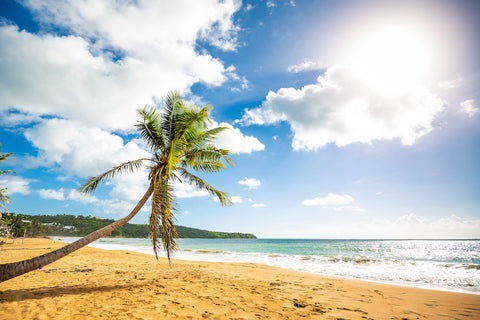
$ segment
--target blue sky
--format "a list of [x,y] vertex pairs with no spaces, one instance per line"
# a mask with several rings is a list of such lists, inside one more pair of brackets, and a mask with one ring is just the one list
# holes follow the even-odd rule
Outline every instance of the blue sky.
[[[477,1],[378,1],[245,1],[187,0],[167,2],[133,1],[19,1],[6,0],[0,3],[0,140],[3,152],[16,153],[2,167],[19,173],[0,177],[0,186],[7,186],[13,202],[6,207],[12,212],[31,214],[83,214],[115,219],[126,215],[146,189],[145,172],[123,176],[102,187],[94,196],[84,196],[75,191],[85,180],[121,162],[149,155],[146,147],[132,129],[136,119],[136,110],[147,104],[162,105],[162,98],[171,89],[181,90],[183,98],[199,105],[213,104],[211,116],[217,124],[232,127],[218,139],[217,145],[232,150],[236,166],[217,174],[204,176],[215,186],[230,193],[236,204],[225,208],[204,193],[179,184],[176,193],[179,210],[177,224],[212,230],[251,232],[260,237],[321,238],[480,238],[480,95],[478,90],[480,81],[479,45],[480,5]],[[132,222],[147,223],[148,206]]]

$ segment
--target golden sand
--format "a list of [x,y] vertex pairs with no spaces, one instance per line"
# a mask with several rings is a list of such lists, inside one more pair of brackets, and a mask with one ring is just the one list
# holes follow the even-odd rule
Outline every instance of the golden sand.
[[[157,261],[153,256],[132,252],[103,250],[86,247],[43,268],[4,282],[0,284],[0,319],[212,319],[468,319],[480,319],[480,295],[455,293],[420,289],[302,273],[263,265],[244,263],[216,263],[181,261],[174,260],[172,269],[164,258]],[[0,263],[12,262],[42,254],[64,244],[60,242],[46,239],[26,239],[24,245],[20,239],[14,244],[0,245]]]

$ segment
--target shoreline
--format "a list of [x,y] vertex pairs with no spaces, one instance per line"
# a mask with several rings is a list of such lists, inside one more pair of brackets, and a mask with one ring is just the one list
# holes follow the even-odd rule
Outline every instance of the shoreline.
[[[424,289],[361,280],[327,276],[251,263],[208,262],[173,260],[173,267],[169,269],[167,259],[161,258],[157,261],[150,255],[130,251],[101,249],[85,247],[43,268],[4,282],[0,284],[0,319],[93,319],[97,318],[120,319],[266,319],[335,319],[339,318],[354,319],[446,319],[480,319],[480,295],[476,294]],[[58,241],[43,239],[25,239],[25,244],[0,246],[0,263],[16,261],[39,255],[64,245]]]
[[[379,266],[373,266],[377,272],[375,277],[369,274],[355,272],[355,269],[347,269],[348,273],[332,270],[332,265],[324,261],[314,262],[317,257],[312,260],[311,256],[305,256],[301,254],[292,254],[261,252],[231,251],[225,248],[219,249],[209,248],[207,243],[207,249],[183,249],[179,248],[174,256],[175,259],[181,260],[192,261],[240,263],[254,263],[317,275],[337,277],[346,279],[366,281],[376,283],[404,286],[408,287],[441,291],[463,293],[480,295],[480,287],[474,285],[461,287],[443,283],[443,285],[435,282],[429,283],[403,277],[395,278],[394,274],[392,279],[382,274],[383,271],[378,273]],[[101,239],[88,246],[108,250],[129,250],[147,254],[154,255],[149,241],[146,246],[137,244],[118,242],[104,242]],[[59,241],[70,242],[80,238],[72,237],[53,237]],[[403,271],[394,265],[387,265],[386,268],[395,269],[399,274]],[[422,271],[424,276],[428,276],[428,272],[433,271],[424,269]],[[362,268],[362,263],[358,264],[354,263],[354,268]],[[375,261],[377,258],[362,259],[361,260]],[[320,265],[327,266],[327,268],[321,267],[314,267]],[[147,240],[142,238],[135,238],[135,240]],[[337,241],[351,241],[349,240],[334,240]],[[315,239],[309,239],[313,241],[318,241]],[[417,264],[419,262],[415,261],[413,263]],[[302,260],[308,260],[306,263]],[[366,265],[368,269],[369,264]],[[413,270],[406,270],[410,272]]]

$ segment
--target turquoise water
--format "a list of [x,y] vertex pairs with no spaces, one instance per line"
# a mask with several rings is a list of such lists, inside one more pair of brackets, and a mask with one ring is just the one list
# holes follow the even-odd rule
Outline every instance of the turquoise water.
[[[179,239],[179,250],[175,252],[174,258],[187,260],[227,262],[245,262],[260,263],[300,271],[328,275],[436,289],[480,294],[480,240],[329,240],[291,239]],[[127,239],[106,238],[95,241],[91,246],[107,249],[131,250],[146,253],[153,253],[149,239]],[[62,238],[63,241],[70,242],[76,238]]]

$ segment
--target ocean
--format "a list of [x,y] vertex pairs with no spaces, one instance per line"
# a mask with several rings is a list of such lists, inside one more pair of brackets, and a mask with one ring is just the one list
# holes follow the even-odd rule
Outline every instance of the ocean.
[[[324,240],[302,239],[178,239],[179,249],[173,254],[176,259],[200,261],[259,263],[293,270],[325,275],[403,285],[432,289],[480,294],[480,240]],[[130,250],[149,254],[153,254],[150,239],[128,238],[102,238],[89,245],[93,247],[112,250]],[[79,238],[65,237],[54,237],[57,241],[72,242]]]

